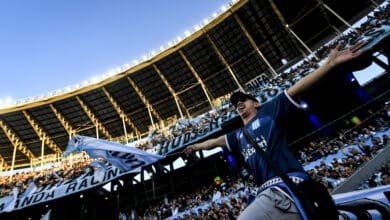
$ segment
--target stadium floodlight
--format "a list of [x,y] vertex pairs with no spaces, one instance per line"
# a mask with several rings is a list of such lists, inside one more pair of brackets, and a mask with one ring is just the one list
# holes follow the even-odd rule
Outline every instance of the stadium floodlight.
[[215,12],[211,15],[215,18],[218,17],[218,13],[216,12]]
[[224,5],[222,6],[221,7],[221,11],[224,12],[229,8],[225,5]]
[[206,19],[203,19],[203,24],[206,25],[209,23],[209,19],[208,18],[204,18]]
[[9,104],[12,103],[13,99],[10,97],[6,97],[5,102],[5,103]]
[[179,42],[183,39],[182,36],[179,36],[175,39]]
[[100,79],[96,76],[95,76],[91,79],[91,83],[97,83],[99,80]]
[[188,30],[187,29],[184,33],[185,36],[188,37],[191,35],[191,32]]
[[197,31],[201,29],[201,26],[198,24],[194,26],[194,30]]
[[110,69],[108,72],[108,75],[112,76],[116,74],[114,69]]
[[161,48],[159,48],[161,52],[165,50],[165,48],[162,44],[160,47]]

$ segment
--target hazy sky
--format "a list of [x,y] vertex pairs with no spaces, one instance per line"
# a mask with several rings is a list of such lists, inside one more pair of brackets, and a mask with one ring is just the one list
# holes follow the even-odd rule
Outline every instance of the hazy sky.
[[159,47],[200,23],[223,5],[231,1],[228,0],[87,0],[0,0],[0,70],[2,82],[0,88],[0,102],[10,97],[15,100],[47,93],[56,89],[63,88],[105,73],[110,70],[130,62]]

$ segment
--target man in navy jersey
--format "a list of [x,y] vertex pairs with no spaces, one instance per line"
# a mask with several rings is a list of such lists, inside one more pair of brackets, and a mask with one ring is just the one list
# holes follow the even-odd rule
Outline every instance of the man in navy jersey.
[[[340,46],[338,46],[331,51],[325,63],[312,73],[304,77],[291,87],[270,101],[261,106],[256,98],[248,94],[241,92],[232,93],[230,100],[243,122],[249,133],[263,150],[268,154],[272,162],[278,165],[280,169],[284,172],[296,183],[309,178],[302,166],[288,148],[287,141],[287,133],[285,129],[289,113],[301,107],[293,100],[299,95],[314,86],[328,73],[337,66],[352,60],[362,54],[364,51],[357,51],[364,46],[364,41],[344,50],[340,50]],[[294,202],[295,198],[283,181],[279,178],[253,146],[249,142],[243,133],[243,129],[241,128],[222,136],[189,146],[183,151],[188,154],[198,150],[206,150],[221,146],[225,147],[232,152],[240,152],[248,165],[259,186],[259,193],[256,198],[240,215],[238,219],[279,219],[307,219],[298,202]]]

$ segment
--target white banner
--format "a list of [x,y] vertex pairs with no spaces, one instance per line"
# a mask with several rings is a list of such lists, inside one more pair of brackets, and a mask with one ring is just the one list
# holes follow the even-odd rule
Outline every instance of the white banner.
[[138,169],[127,171],[123,171],[116,167],[108,166],[104,173],[104,176],[101,181],[97,181],[96,175],[90,174],[84,174],[76,179],[70,180],[61,181],[55,184],[49,185],[43,187],[39,187],[32,193],[24,194],[17,198],[15,204],[12,204],[14,209],[8,209],[10,200],[14,198],[11,196],[0,198],[0,213],[13,211],[22,209],[30,206],[49,201],[90,189],[97,186],[102,185],[111,181],[119,177],[127,174],[136,172],[140,172],[140,166]]
[[55,184],[48,185],[43,187],[37,187],[33,181],[24,193],[17,198],[16,195],[0,198],[0,212],[9,212],[40,203],[45,202],[83,191],[103,184],[111,181],[120,176],[132,173],[139,173],[142,167],[152,164],[165,157],[164,156],[152,154],[135,148],[108,141],[82,136],[74,136],[70,141],[64,154],[68,154],[74,151],[84,151],[88,153],[91,158],[104,158],[113,165],[107,167],[103,162],[95,161],[89,164],[90,167],[95,167],[93,174],[89,173],[84,174],[74,179],[61,181]]

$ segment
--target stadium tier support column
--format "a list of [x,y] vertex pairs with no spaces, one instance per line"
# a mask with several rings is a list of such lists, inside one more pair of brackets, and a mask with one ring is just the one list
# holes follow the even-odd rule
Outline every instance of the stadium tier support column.
[[[133,80],[129,77],[127,77],[127,79],[133,88],[134,90],[151,113],[150,115],[152,115],[157,118],[158,121],[163,121],[162,117],[158,114],[158,113],[153,107],[153,106],[143,94],[140,89]],[[137,135],[140,136],[141,134],[137,132]]]
[[317,0],[320,4],[321,5],[336,17],[347,26],[350,28],[352,28],[352,26],[345,20],[339,15],[328,6],[321,0]]
[[307,45],[298,37],[294,31],[290,28],[288,24],[286,24],[286,27],[289,32],[298,40],[307,51],[311,54],[313,54],[313,55],[318,61],[320,60]]
[[70,141],[71,137],[75,132],[75,130],[71,125],[60,112],[55,108],[53,104],[49,104],[50,107],[53,112],[63,127],[69,135],[69,139]]
[[45,137],[44,134],[41,140],[42,144],[41,142],[41,170],[42,172],[43,168],[44,163],[43,165],[44,159],[44,141]]
[[2,155],[0,153],[0,161],[1,171],[0,173],[2,176],[3,170],[8,170],[9,167],[8,166],[6,163],[6,162]]
[[147,107],[149,115],[153,129],[156,129],[153,118],[150,108],[150,107],[148,104]]
[[373,0],[370,0],[370,1],[374,7],[374,8],[379,6],[379,4]]
[[244,33],[247,38],[252,46],[256,51],[258,54],[268,67],[273,75],[275,76],[278,74],[269,62],[265,57],[256,44],[252,37],[248,32],[244,25],[238,16],[235,13],[234,17],[235,19],[238,23],[241,29]]
[[176,103],[177,107],[178,110],[181,118],[184,118],[184,116],[182,112],[182,107],[186,112],[187,116],[189,116],[189,112],[188,111],[185,107],[184,103],[180,100],[176,93],[168,81],[162,73],[160,69],[158,68],[156,64],[154,64],[152,65],[154,69],[157,73],[173,97]]
[[338,28],[333,25],[330,25],[332,29],[336,32],[337,35],[341,36],[343,34]]
[[[107,89],[103,87],[102,89],[104,93],[107,97],[108,99],[111,103],[114,108],[124,121],[125,122],[130,126],[132,130],[138,134],[140,132],[136,126],[131,119],[127,116],[125,111],[122,108],[117,102],[114,98],[108,91]],[[125,130],[125,134],[127,134],[127,133],[126,129]],[[124,123],[124,127],[125,129],[126,127]]]
[[218,48],[215,43],[209,35],[210,34],[205,34],[209,42],[212,46],[214,50],[215,51],[222,62],[226,67],[228,71],[237,85],[240,91],[245,92],[244,88],[240,83],[233,71],[232,69],[226,60],[221,52]]
[[[288,28],[288,24],[285,19],[284,17],[275,3],[274,0],[269,0],[271,7],[277,16],[280,21],[283,27],[284,25],[285,29],[286,27],[287,33],[291,34],[290,30]],[[309,54],[306,54],[298,45],[297,46],[295,41],[293,41],[295,46],[296,46],[299,51],[301,52],[304,57],[305,57]],[[302,44],[301,41],[297,40],[300,41],[298,42]],[[303,44],[306,50],[305,44]],[[294,37],[296,38],[295,35]],[[311,53],[310,51],[309,53]]]
[[[200,84],[202,89],[204,93],[207,98],[211,108],[214,109],[213,103],[209,93],[210,93],[204,83],[204,82],[194,68],[187,58],[184,53],[180,50],[179,53],[182,58],[186,64],[189,68],[192,73]],[[189,117],[191,116],[189,115],[188,115]]]
[[124,131],[125,138],[126,140],[126,144],[130,143],[128,141],[128,136],[126,127],[125,120],[123,114],[121,114],[122,123]]
[[101,131],[103,135],[104,134],[107,139],[112,140],[113,138],[109,132],[109,131],[103,124],[99,119],[92,111],[84,101],[78,96],[75,97],[86,114],[96,128],[96,135],[98,139],[99,137],[99,131]]
[[13,171],[14,169],[15,162],[16,156],[16,152],[17,148],[15,144],[14,147],[11,166],[10,178],[10,182],[12,182]]
[[184,118],[184,116],[182,112],[181,108],[178,101],[177,95],[174,95],[173,97],[177,106],[177,108],[179,112],[181,118]]

